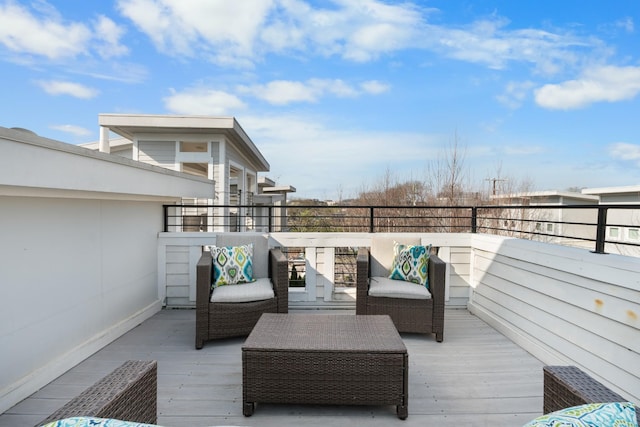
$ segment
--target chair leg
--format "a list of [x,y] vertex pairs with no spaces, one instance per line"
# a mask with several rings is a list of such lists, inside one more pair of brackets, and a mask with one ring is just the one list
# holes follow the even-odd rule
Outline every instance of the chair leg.
[[438,342],[442,342],[443,340],[443,332],[437,332],[436,335],[436,341]]

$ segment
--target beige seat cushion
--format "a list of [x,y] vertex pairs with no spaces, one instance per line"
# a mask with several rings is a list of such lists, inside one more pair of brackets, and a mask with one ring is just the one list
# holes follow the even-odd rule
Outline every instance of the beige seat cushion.
[[250,283],[220,286],[215,288],[211,295],[211,302],[218,303],[229,303],[248,302],[266,300],[274,298],[275,295],[271,281],[269,278],[262,278]]
[[380,297],[402,298],[411,299],[430,299],[431,295],[427,288],[424,286],[409,282],[399,280],[395,280],[384,277],[370,277],[369,296]]

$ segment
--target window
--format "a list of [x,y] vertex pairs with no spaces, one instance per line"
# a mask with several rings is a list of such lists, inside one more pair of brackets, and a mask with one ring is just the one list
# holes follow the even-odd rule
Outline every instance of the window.
[[609,238],[614,239],[619,239],[620,237],[620,229],[617,227],[610,227],[609,230]]
[[554,231],[554,224],[550,223],[547,223],[546,226],[546,231],[550,233],[553,233]]
[[182,172],[198,176],[204,177],[208,177],[208,163],[191,163],[185,162],[181,164]]
[[628,238],[629,240],[633,240],[635,241],[640,240],[640,229],[634,228],[630,228],[628,231]]
[[180,142],[180,152],[206,152],[207,150],[207,143],[203,142]]

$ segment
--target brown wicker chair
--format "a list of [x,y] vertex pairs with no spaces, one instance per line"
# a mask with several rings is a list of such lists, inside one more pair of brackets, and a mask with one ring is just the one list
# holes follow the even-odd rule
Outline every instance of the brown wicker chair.
[[270,277],[275,294],[274,298],[259,301],[230,303],[214,303],[210,302],[213,273],[211,252],[205,250],[197,264],[196,281],[196,324],[195,345],[196,349],[201,349],[205,341],[210,340],[230,337],[245,336],[249,334],[263,313],[270,312],[288,313],[288,281],[287,260],[280,249],[268,249],[266,236],[249,234],[241,235],[236,234],[232,240],[218,236],[215,244],[222,246],[240,245],[252,242],[254,246],[253,268],[255,278]]
[[[613,391],[587,374],[576,366],[543,366],[543,389],[544,387],[543,410],[544,414],[557,411],[566,408],[591,403],[624,402],[629,401]],[[636,416],[640,421],[640,406],[636,406]]]
[[140,423],[153,424],[157,423],[157,364],[156,360],[148,361],[129,360],[91,386],[35,426],[41,426],[59,420],[72,417],[88,417],[109,418]]
[[[371,249],[360,247],[357,258],[357,283],[356,314],[378,315],[385,314],[390,316],[399,332],[420,333],[434,333],[437,342],[442,342],[444,326],[444,309],[446,264],[434,254],[430,254],[428,271],[429,277],[429,288],[431,295],[431,299],[415,299],[380,297],[369,296],[369,278],[378,276],[383,277],[388,277],[393,259],[393,238],[379,237],[374,237]],[[408,242],[402,241],[406,244],[420,244],[420,241]]]

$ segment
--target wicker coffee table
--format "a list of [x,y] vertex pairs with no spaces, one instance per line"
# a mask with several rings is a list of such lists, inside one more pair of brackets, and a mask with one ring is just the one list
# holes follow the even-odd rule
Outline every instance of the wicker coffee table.
[[243,412],[245,416],[252,416],[256,403],[324,404],[345,405],[396,405],[397,416],[404,420],[408,414],[408,357],[407,350],[390,317],[385,315],[359,316],[350,315],[292,314],[265,313],[260,319],[242,347],[243,377]]

